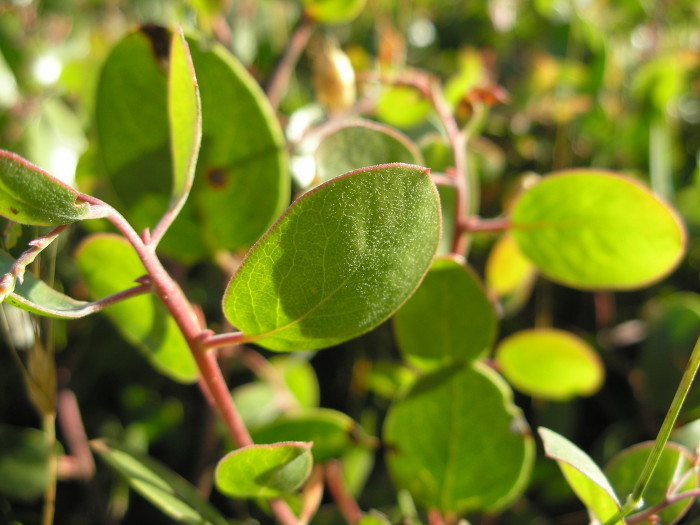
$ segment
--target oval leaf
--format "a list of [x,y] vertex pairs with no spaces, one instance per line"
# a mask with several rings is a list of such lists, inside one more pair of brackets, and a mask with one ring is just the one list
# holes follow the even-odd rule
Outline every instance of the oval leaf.
[[[676,444],[668,443],[662,452],[660,458],[649,483],[644,492],[643,505],[636,512],[641,512],[658,504],[665,502],[670,487],[674,487],[674,493],[681,493],[697,489],[699,485],[698,474],[693,465],[693,456],[688,450]],[[624,450],[617,454],[605,469],[605,473],[618,494],[631,494],[635,487],[639,474],[643,470],[654,443],[648,442],[639,444]],[[671,524],[680,519],[688,510],[695,498],[686,498],[661,510],[657,514],[661,519],[660,523]],[[649,520],[641,523],[649,524],[653,522]]]
[[394,325],[399,349],[411,362],[425,368],[429,368],[452,361],[477,359],[485,354],[495,339],[497,323],[494,310],[475,274],[460,261],[450,258],[441,258],[433,262],[430,270],[416,292],[394,316]]
[[534,444],[520,411],[512,402],[510,390],[500,377],[484,366],[477,364],[442,369],[419,379],[406,396],[390,408],[384,427],[388,466],[397,485],[408,490],[417,502],[427,508],[435,508],[443,512],[494,511],[506,506],[525,489],[534,458]]
[[320,23],[327,24],[340,24],[350,22],[361,12],[365,5],[366,0],[302,0],[305,12],[314,20]]
[[219,491],[228,496],[236,498],[277,498],[291,493],[301,486],[311,472],[313,461],[310,450],[312,443],[288,442],[269,445],[252,445],[233,451],[220,460],[215,471],[215,484]]
[[[117,329],[126,340],[138,348],[155,368],[172,379],[182,382],[194,382],[197,377],[197,368],[188,346],[177,325],[157,297],[150,294],[128,299],[112,305],[104,309],[105,315],[113,322]],[[76,261],[92,295],[96,297],[104,297],[116,293],[133,285],[135,280],[144,275],[145,271],[139,259],[127,241],[120,236],[108,234],[90,236],[80,244],[76,251]]]
[[569,485],[586,507],[590,511],[604,524],[620,510],[620,505],[616,495],[608,479],[595,462],[583,451],[564,437],[546,428],[540,427],[538,432],[543,442],[546,456],[556,461]]
[[495,359],[501,373],[516,389],[531,396],[560,401],[568,400],[573,397],[591,395],[599,389],[604,379],[604,367],[597,353],[588,344],[578,337],[568,332],[552,329],[532,329],[518,332],[508,337],[501,342],[495,352]]
[[648,190],[634,180],[615,174],[591,170],[572,170],[544,178],[540,183],[525,192],[514,205],[511,218],[512,233],[521,250],[548,278],[574,288],[587,289],[632,289],[646,286],[668,274],[679,262],[684,250],[685,232],[675,213]]
[[23,158],[8,151],[0,150],[0,214],[15,222],[28,225],[55,226],[92,218],[90,204],[80,201],[81,194]]
[[316,158],[317,175],[321,181],[327,181],[334,177],[358,168],[394,162],[400,162],[420,165],[424,164],[422,156],[417,148],[408,138],[389,127],[367,121],[359,121],[335,126],[325,133],[315,154]]
[[425,168],[400,164],[392,164],[358,170],[337,178],[302,196],[251,250],[229,284],[224,297],[224,312],[229,321],[253,341],[269,349],[281,351],[325,348],[358,336],[378,325],[392,314],[416,288],[425,273],[438,246],[440,235],[440,216],[437,192]]
[[229,522],[221,516],[211,505],[200,496],[196,488],[190,484],[184,479],[160,463],[149,457],[131,452],[114,443],[104,440],[91,441],[91,448],[111,467],[127,480],[131,488],[153,504],[165,514],[180,523],[195,525],[225,525]]
[[491,250],[488,257],[485,270],[485,279],[488,289],[494,292],[499,298],[522,297],[521,302],[528,297],[536,276],[536,269],[528,259],[523,256],[511,235],[507,234],[498,239]]

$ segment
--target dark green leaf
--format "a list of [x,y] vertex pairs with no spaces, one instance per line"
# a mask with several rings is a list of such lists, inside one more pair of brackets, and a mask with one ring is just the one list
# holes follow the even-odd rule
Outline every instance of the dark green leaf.
[[419,379],[405,397],[390,408],[384,427],[384,440],[386,444],[388,466],[397,485],[408,490],[417,502],[426,508],[435,508],[443,512],[496,511],[511,503],[525,489],[534,457],[534,443],[520,411],[512,402],[512,394],[505,383],[490,369],[477,363],[459,367],[453,366],[434,372]]
[[42,495],[49,480],[48,464],[50,457],[50,450],[48,444],[48,437],[44,432],[34,429],[14,427],[2,424],[0,428],[0,494],[13,498],[24,500],[33,500],[38,498]]
[[180,523],[195,525],[227,525],[227,521],[206,501],[199,494],[196,488],[190,484],[184,479],[160,463],[149,457],[131,452],[116,444],[105,440],[98,440],[91,442],[92,449],[111,467],[127,480],[131,488],[153,504],[168,516]]
[[302,196],[250,251],[230,283],[224,297],[224,312],[229,321],[247,336],[266,348],[282,351],[324,348],[355,337],[373,328],[390,316],[416,288],[426,271],[437,248],[440,236],[439,197],[424,167],[395,164],[362,169],[337,178]]
[[429,272],[416,292],[402,307],[394,317],[394,325],[400,350],[412,362],[426,368],[430,368],[452,361],[479,359],[484,355],[495,339],[497,325],[495,312],[475,274],[462,261],[455,258],[442,258],[434,261]]
[[228,496],[236,498],[276,498],[291,493],[301,486],[311,472],[313,461],[311,453],[311,443],[288,442],[268,445],[252,445],[233,451],[220,460],[215,471],[215,482],[219,491]]

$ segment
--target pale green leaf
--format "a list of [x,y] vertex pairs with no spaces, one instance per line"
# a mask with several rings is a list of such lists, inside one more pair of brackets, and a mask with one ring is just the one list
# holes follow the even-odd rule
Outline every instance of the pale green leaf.
[[378,325],[395,312],[420,283],[437,248],[440,236],[439,196],[425,169],[412,165],[392,164],[358,170],[332,180],[299,198],[248,254],[228,286],[224,298],[224,312],[229,321],[253,341],[269,349],[283,351],[325,348],[358,336]]
[[302,0],[305,12],[313,19],[319,23],[332,25],[337,24],[348,23],[358,16],[366,4],[366,0]]
[[532,396],[561,401],[577,396],[593,395],[601,386],[604,378],[604,367],[597,353],[583,340],[569,332],[553,329],[532,329],[516,332],[500,342],[495,352],[495,361],[499,370],[515,389]]
[[127,480],[130,487],[158,508],[165,514],[179,523],[194,525],[227,525],[227,521],[206,501],[199,494],[196,488],[164,465],[149,457],[131,452],[115,443],[105,440],[97,440],[91,442],[92,449],[111,467]]
[[294,442],[287,442],[268,445],[251,445],[231,452],[219,461],[214,476],[216,486],[220,492],[230,497],[237,498],[277,498],[291,493],[301,486],[310,474],[313,462],[311,451],[312,443]]
[[514,205],[511,218],[512,234],[522,252],[550,279],[572,287],[583,289],[633,289],[646,286],[664,277],[676,267],[684,252],[686,234],[677,216],[669,207],[636,181],[613,173],[591,170],[570,170],[546,177],[537,185],[524,192]]

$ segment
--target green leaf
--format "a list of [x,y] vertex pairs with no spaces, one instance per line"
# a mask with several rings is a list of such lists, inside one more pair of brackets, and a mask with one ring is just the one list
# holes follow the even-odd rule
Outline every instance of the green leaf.
[[272,423],[251,432],[255,443],[266,444],[284,441],[304,441],[313,443],[312,453],[315,462],[323,462],[339,457],[346,451],[357,443],[362,434],[362,429],[352,418],[340,412],[329,409],[318,408],[298,412],[288,416],[283,416]]
[[437,248],[440,236],[440,217],[438,196],[425,168],[399,163],[356,170],[322,185],[298,199],[248,254],[226,289],[223,304],[227,319],[253,341],[269,349],[283,351],[324,348],[354,338],[378,325],[394,313],[415,289],[425,273]]
[[[94,303],[76,300],[57,291],[31,274],[25,273],[23,284],[17,283],[12,294],[6,299],[7,303],[37,315],[69,319],[82,317],[95,311]],[[7,273],[15,261],[4,252],[0,252],[0,275]]]
[[358,16],[366,4],[366,0],[302,0],[305,12],[313,19],[320,23],[330,25],[348,23]]
[[23,158],[8,151],[0,150],[0,215],[20,224],[44,226],[57,226],[77,221],[101,216],[95,208],[80,200],[81,194]]
[[525,489],[534,458],[534,443],[520,411],[512,402],[512,394],[501,378],[491,370],[477,362],[459,367],[450,366],[420,378],[405,397],[391,406],[385,422],[383,435],[386,446],[389,470],[397,485],[408,490],[416,501],[425,508],[435,508],[443,512],[460,513],[471,511],[495,512],[512,502]]
[[97,440],[90,443],[93,450],[111,467],[126,479],[131,488],[153,504],[165,514],[179,523],[198,525],[227,525],[227,521],[206,501],[199,494],[196,488],[162,464],[149,457],[134,453],[110,441],[104,440]]
[[422,156],[417,148],[408,138],[387,126],[368,121],[357,121],[349,123],[343,123],[333,127],[325,133],[315,153],[317,174],[321,181],[326,181],[334,177],[359,168],[394,162],[400,162],[419,165],[425,165]]
[[520,331],[502,340],[495,352],[495,360],[501,373],[516,389],[531,396],[560,401],[564,401],[576,396],[588,396],[596,392],[602,385],[604,378],[604,367],[597,353],[584,341],[575,335],[565,331],[553,329],[532,329]]
[[377,104],[376,111],[378,118],[387,124],[401,128],[410,128],[419,124],[427,118],[430,112],[431,107],[429,103],[418,90],[412,87],[404,86],[393,86],[387,88],[383,91]]
[[29,501],[37,499],[42,495],[49,480],[48,463],[51,456],[47,436],[44,432],[29,428],[22,428],[0,424],[0,494],[11,498]]
[[[174,380],[186,383],[195,381],[197,377],[197,369],[187,343],[173,319],[156,296],[150,294],[136,297],[111,305],[103,310],[105,314],[112,322],[120,333],[128,342],[137,347],[157,370]],[[77,265],[93,297],[103,297],[111,295],[132,286],[134,281],[146,273],[136,254],[126,240],[119,236],[110,234],[99,234],[87,238],[78,247],[75,254]]]
[[277,498],[291,493],[301,486],[310,474],[313,462],[310,450],[313,444],[300,442],[287,442],[268,445],[251,445],[231,452],[221,459],[215,471],[215,483],[218,490],[229,497],[238,498]]
[[685,243],[685,231],[674,212],[645,188],[633,180],[616,174],[591,170],[571,170],[544,178],[540,183],[523,193],[513,207],[511,219],[513,236],[524,254],[550,279],[572,287],[583,289],[631,289],[643,287],[664,277],[675,268],[683,254]]
[[543,443],[546,455],[557,462],[567,482],[574,492],[587,508],[603,523],[614,516],[620,508],[616,494],[606,476],[590,457],[583,451],[564,437],[546,428],[540,427],[538,431]]
[[[643,505],[636,511],[641,512],[647,509],[665,501],[669,489],[673,486],[675,494],[697,489],[699,485],[698,472],[694,471],[692,454],[684,448],[672,443],[668,443],[661,453],[661,456],[649,483],[644,492]],[[648,442],[635,445],[620,452],[613,459],[605,468],[605,473],[618,494],[624,495],[632,493],[640,473],[644,467],[654,443]],[[680,519],[689,509],[695,498],[687,498],[665,508],[656,514],[662,519],[660,523],[671,524]],[[652,521],[645,521],[646,525]]]
[[497,324],[495,313],[476,275],[458,258],[441,258],[434,261],[430,270],[416,292],[394,316],[394,325],[399,349],[409,361],[423,368],[431,368],[451,361],[472,360],[483,357],[495,339]]
[[[275,114],[257,83],[237,60],[222,47],[190,38],[188,43],[201,98],[202,137],[195,178],[189,199],[159,246],[163,252],[188,261],[200,259],[217,250],[237,251],[249,248],[280,214],[289,201],[289,185],[283,136]],[[173,128],[173,147],[179,148],[181,158],[172,159],[168,102],[168,61],[173,59],[189,70],[179,49],[180,58],[169,56],[170,33],[163,27],[146,26],[124,38],[115,46],[106,60],[100,76],[96,105],[97,134],[104,171],[108,177],[111,193],[104,198],[120,209],[137,230],[154,226],[169,206],[169,190],[182,175],[173,175],[173,165],[178,171],[193,168],[193,142],[198,138],[185,121],[179,122],[178,131]],[[184,78],[186,71],[179,67],[182,87],[174,97],[184,99],[185,106],[192,105],[192,77]],[[182,191],[177,181],[172,194]]]
[[168,81],[168,113],[170,126],[171,152],[173,160],[173,181],[172,193],[175,200],[184,200],[187,196],[193,183],[202,134],[201,104],[197,82],[190,52],[183,33],[180,31],[173,35],[170,53],[170,63]]

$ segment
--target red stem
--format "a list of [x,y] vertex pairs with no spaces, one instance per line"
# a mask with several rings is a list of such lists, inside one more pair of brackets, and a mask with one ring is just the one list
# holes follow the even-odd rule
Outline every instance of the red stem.
[[93,457],[88,444],[87,439],[76,397],[72,391],[65,389],[58,391],[57,408],[58,421],[70,452],[70,456],[59,457],[58,474],[59,479],[77,479],[88,480],[93,476],[95,469]]
[[326,476],[326,483],[333,498],[337,505],[340,512],[348,524],[353,525],[359,522],[362,517],[362,511],[353,497],[347,489],[344,482],[341,465],[338,460],[332,460],[327,463],[325,470]]

